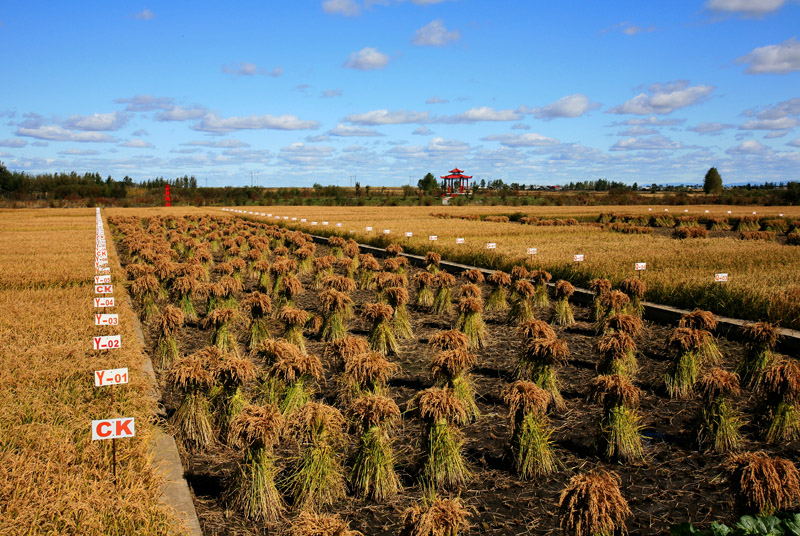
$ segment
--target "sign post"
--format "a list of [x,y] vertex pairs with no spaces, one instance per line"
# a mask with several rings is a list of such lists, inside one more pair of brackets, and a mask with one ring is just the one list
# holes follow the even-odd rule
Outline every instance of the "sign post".
[[170,187],[168,183],[166,186],[165,184],[165,207],[171,207],[171,200]]

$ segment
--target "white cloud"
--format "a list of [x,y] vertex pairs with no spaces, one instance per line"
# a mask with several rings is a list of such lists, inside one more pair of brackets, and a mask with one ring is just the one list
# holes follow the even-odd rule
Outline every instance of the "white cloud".
[[340,123],[328,132],[329,135],[340,137],[379,137],[384,135],[378,131],[351,126],[344,125]]
[[355,124],[366,125],[385,125],[396,124],[419,123],[429,122],[431,117],[429,112],[419,112],[403,110],[397,111],[391,111],[384,109],[357,114],[350,114],[345,117],[344,121]]
[[326,134],[322,134],[318,135],[312,136],[308,136],[304,139],[308,142],[315,143],[317,143],[330,140],[330,136]]
[[790,117],[783,117],[775,119],[751,120],[746,122],[739,128],[743,130],[782,130],[796,127],[800,122],[798,119]]
[[432,130],[425,126],[421,126],[412,131],[413,136],[414,135],[418,135],[425,136],[433,134]]
[[539,147],[559,144],[559,140],[541,135],[537,133],[526,133],[522,134],[514,134],[492,135],[482,138],[482,140],[489,141],[499,141],[503,146],[510,147]]
[[144,112],[158,110],[169,110],[175,106],[172,98],[166,97],[158,97],[151,95],[137,95],[130,98],[119,98],[113,102],[120,104],[127,104],[125,111],[132,112]]
[[687,128],[688,131],[691,131],[701,135],[717,135],[721,134],[723,130],[729,129],[734,127],[733,125],[720,123],[721,122],[704,122],[692,127]]
[[149,134],[149,132],[147,130],[143,129],[138,129],[131,134],[134,136],[139,137],[144,136],[148,136]]
[[787,142],[787,145],[794,147],[800,147],[800,138],[797,138],[789,142]]
[[152,144],[144,140],[138,139],[132,139],[125,142],[118,144],[119,147],[134,148],[153,148]]
[[347,68],[362,70],[368,70],[383,69],[388,63],[390,57],[380,52],[376,48],[370,47],[366,47],[359,51],[351,53],[348,60],[343,66]]
[[516,123],[510,126],[510,128],[514,130],[530,130],[530,125],[523,123]]
[[655,114],[660,115],[669,114],[678,109],[684,108],[703,101],[708,98],[716,87],[706,85],[690,86],[686,79],[663,84],[659,83],[653,84],[648,87],[649,94],[641,93],[619,106],[610,109],[607,113],[644,115]]
[[163,111],[155,115],[155,120],[160,122],[177,121],[184,121],[198,119],[204,116],[207,112],[206,107],[195,105],[188,107],[175,106],[168,110]]
[[338,14],[346,16],[354,16],[360,14],[361,8],[359,4],[354,0],[324,0],[322,4],[323,10],[327,13],[334,14]]
[[128,116],[121,112],[112,112],[114,113],[100,114],[96,113],[89,116],[83,116],[75,115],[71,116],[66,120],[65,125],[69,130],[96,131],[116,131],[128,122]]
[[655,31],[658,29],[652,26],[644,27],[633,24],[628,21],[623,21],[601,31],[601,33],[620,32],[626,35],[631,36],[641,33],[650,33]]
[[57,153],[61,155],[76,156],[89,156],[98,155],[101,153],[96,150],[87,150],[71,149],[60,151]]
[[10,139],[0,140],[0,147],[15,148],[21,148],[27,146],[29,142],[18,138]]
[[751,74],[784,74],[797,71],[800,71],[800,42],[796,42],[796,38],[793,37],[777,45],[769,45],[757,48],[748,54],[737,59],[736,62],[740,64],[746,63],[748,65],[744,72]]
[[260,130],[264,129],[283,130],[299,130],[316,129],[320,124],[316,121],[304,121],[293,115],[272,116],[268,114],[259,116],[253,115],[249,116],[224,118],[212,113],[204,115],[201,121],[190,127],[194,130],[217,133],[225,133],[240,130]]
[[786,2],[786,0],[707,0],[705,4],[706,9],[721,13],[741,14],[747,16],[761,16],[781,8]]
[[442,99],[437,96],[432,96],[434,97],[429,98],[426,100],[426,104],[440,104],[449,103],[449,99]]
[[52,141],[94,142],[107,143],[117,141],[111,135],[98,132],[77,132],[65,129],[60,126],[53,125],[49,126],[41,126],[34,128],[19,127],[16,132],[16,135],[23,136]]
[[192,146],[216,148],[235,148],[250,147],[250,145],[237,139],[225,139],[227,140],[209,141],[193,141],[180,144],[184,146]]
[[143,9],[143,10],[133,15],[133,18],[140,21],[147,21],[151,20],[156,17],[153,12],[148,9]]
[[755,140],[747,140],[737,146],[727,149],[726,153],[733,155],[764,155],[770,152],[768,147]]
[[236,76],[244,76],[265,75],[275,77],[281,76],[283,73],[282,67],[277,67],[268,72],[263,68],[259,67],[255,64],[250,62],[240,62],[235,64],[225,65],[222,68],[222,73],[229,74]]
[[443,46],[451,42],[457,41],[461,37],[458,30],[448,31],[445,27],[442,19],[436,19],[416,31],[412,40],[412,44],[416,46]]
[[662,126],[675,126],[684,123],[686,119],[660,119],[655,116],[650,116],[646,118],[632,118],[619,122],[615,122],[610,126],[634,126],[638,125],[664,127]]
[[601,107],[601,103],[592,102],[585,94],[575,94],[566,96],[553,103],[540,107],[529,108],[525,107],[520,107],[520,111],[524,113],[532,113],[537,119],[550,120],[557,118],[574,118],[579,117],[590,111]]
[[681,148],[681,144],[660,135],[646,137],[633,137],[624,139],[617,142],[611,146],[610,151],[616,151],[665,150]]
[[632,126],[622,131],[617,134],[619,136],[623,136],[634,137],[655,135],[659,133],[656,129],[644,127],[645,126],[635,125],[637,126]]
[[776,119],[793,116],[800,116],[800,98],[793,98],[769,107],[758,110],[759,109],[748,109],[744,114],[750,117],[755,116],[760,119]]
[[427,151],[430,153],[446,153],[450,154],[457,153],[464,153],[468,151],[470,147],[469,144],[458,140],[446,140],[440,137],[435,137],[430,140],[427,147]]
[[322,146],[308,146],[300,142],[296,142],[286,147],[281,148],[278,155],[281,160],[290,165],[311,166],[322,164],[327,158],[331,156],[334,150],[332,147]]
[[333,98],[342,96],[343,93],[341,89],[329,89],[324,91],[320,94],[321,98]]
[[783,137],[787,135],[789,131],[787,130],[782,130],[780,131],[772,131],[765,134],[764,139],[773,139]]
[[517,121],[522,118],[521,114],[515,110],[494,110],[493,108],[484,106],[470,109],[462,113],[450,116],[443,116],[437,119],[437,122],[451,124],[480,122],[487,121]]

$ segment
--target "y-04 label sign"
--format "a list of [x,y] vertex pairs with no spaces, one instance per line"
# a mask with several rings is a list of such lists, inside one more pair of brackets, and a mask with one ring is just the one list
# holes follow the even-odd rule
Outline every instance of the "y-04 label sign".
[[103,297],[99,298],[94,298],[94,307],[111,307],[115,306],[115,299],[112,297]]

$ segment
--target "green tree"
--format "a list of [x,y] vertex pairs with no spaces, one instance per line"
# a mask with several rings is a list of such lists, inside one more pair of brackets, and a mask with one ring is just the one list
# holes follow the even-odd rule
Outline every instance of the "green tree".
[[424,177],[424,178],[418,181],[418,188],[423,191],[430,192],[435,191],[438,185],[437,181],[434,175],[429,172]]
[[703,187],[706,194],[719,194],[723,191],[722,181],[721,177],[718,171],[715,167],[711,167],[706,174]]

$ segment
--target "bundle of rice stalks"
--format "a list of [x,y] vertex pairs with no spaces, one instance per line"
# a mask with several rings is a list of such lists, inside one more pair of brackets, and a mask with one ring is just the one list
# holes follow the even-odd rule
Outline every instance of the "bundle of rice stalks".
[[181,276],[175,280],[171,288],[175,294],[179,304],[180,309],[187,320],[193,322],[197,321],[198,317],[193,300],[197,295],[200,288],[200,282],[195,278],[191,276]]
[[618,374],[633,380],[638,370],[638,364],[635,356],[636,344],[632,337],[623,331],[613,331],[602,336],[597,343],[595,348],[602,356],[597,368],[599,374],[608,375]]
[[364,337],[350,336],[345,337],[337,340],[330,341],[326,347],[324,357],[329,366],[335,370],[342,370],[346,363],[355,356],[365,353],[369,350],[369,343]]
[[468,417],[462,403],[450,389],[433,387],[421,392],[418,398],[419,413],[426,426],[424,442],[425,446],[422,477],[423,484],[435,489],[446,488],[455,489],[466,483],[470,473],[463,459],[461,451],[463,445],[456,424],[466,422]]
[[358,255],[360,278],[360,287],[365,290],[374,289],[375,285],[373,280],[376,272],[380,271],[380,266],[377,260],[372,255],[367,253]]
[[623,292],[627,294],[630,299],[629,313],[641,317],[644,311],[643,301],[646,293],[647,288],[645,282],[639,278],[627,278],[621,282],[620,286]]
[[433,356],[431,364],[431,372],[436,386],[448,388],[461,403],[465,411],[468,421],[475,420],[480,416],[480,412],[475,401],[475,391],[474,384],[469,374],[469,370],[477,364],[477,357],[465,348],[458,348],[450,350],[443,350]]
[[653,215],[650,225],[654,227],[667,228],[674,227],[675,223],[675,218],[671,215],[662,213],[658,215]]
[[302,284],[296,276],[290,274],[283,277],[281,287],[275,291],[276,308],[277,306],[279,308],[285,306],[293,307],[295,297],[305,292]]
[[270,273],[272,277],[272,296],[276,298],[283,289],[283,284],[284,278],[296,269],[296,261],[287,258],[279,257],[273,263],[270,267]]
[[403,257],[394,257],[385,259],[383,266],[384,271],[393,273],[400,274],[404,273],[404,268],[408,262],[407,258]]
[[243,283],[234,277],[226,275],[220,278],[217,283],[217,291],[221,293],[216,297],[221,298],[218,304],[223,307],[235,309],[239,307],[236,296],[243,291]]
[[252,264],[251,271],[253,276],[256,280],[258,284],[258,288],[263,292],[268,293],[272,291],[271,264],[265,260],[259,260]]
[[366,351],[352,357],[345,362],[344,371],[337,381],[339,388],[338,401],[345,406],[352,400],[365,394],[387,395],[388,391],[386,386],[388,379],[395,375],[401,370],[400,366],[387,360],[382,352],[374,351]]
[[428,499],[424,497],[422,505],[414,505],[404,511],[403,518],[404,529],[402,534],[409,536],[459,536],[460,532],[468,530],[469,526],[468,521],[470,514],[460,498]]
[[283,418],[277,406],[271,404],[266,406],[248,405],[230,422],[229,443],[245,449],[243,464],[239,464],[236,476],[225,497],[233,508],[241,512],[248,520],[274,522],[279,520],[286,508],[275,484],[275,477],[278,472],[276,465],[276,458],[273,451],[283,431],[284,425]]
[[470,270],[463,271],[461,275],[473,284],[477,285],[483,283],[485,279],[483,273],[478,269],[470,269]]
[[739,379],[736,374],[717,367],[711,369],[699,379],[695,387],[703,402],[698,421],[698,442],[701,447],[721,454],[733,451],[738,449],[741,439],[739,432],[741,421],[727,400],[731,396],[736,396],[740,395]]
[[297,273],[300,274],[311,271],[312,267],[312,261],[314,254],[314,250],[307,244],[295,250],[293,254],[298,261],[297,269]]
[[158,335],[156,346],[156,366],[160,369],[169,368],[173,361],[179,357],[179,353],[177,341],[177,336],[185,321],[183,312],[178,308],[168,304],[161,312],[156,321],[156,331]]
[[591,280],[589,283],[589,287],[594,293],[594,298],[592,304],[592,310],[591,319],[598,322],[605,314],[603,306],[600,300],[602,296],[611,291],[611,284],[610,280],[597,278]]
[[722,358],[722,354],[716,342],[716,338],[712,335],[717,326],[717,320],[714,314],[708,311],[700,310],[696,310],[682,315],[679,325],[681,327],[687,327],[702,330],[709,332],[709,334],[705,339],[703,345],[700,349],[698,355],[703,363],[715,364],[720,362]]
[[771,443],[778,442],[788,442],[800,439],[800,366],[795,360],[783,360],[770,367],[763,376],[762,386],[766,396],[766,404],[770,418],[770,423],[766,435],[766,440]]
[[549,300],[547,287],[547,283],[552,279],[552,275],[548,272],[544,270],[533,270],[529,275],[535,287],[534,306],[541,308],[546,308],[549,304]]
[[212,338],[212,344],[218,347],[224,352],[232,351],[238,352],[235,335],[231,331],[233,321],[238,318],[237,310],[229,308],[215,308],[204,320],[204,328],[213,327],[214,331]]
[[[352,238],[347,240],[346,244],[343,247],[343,253],[347,256],[353,258],[356,263],[358,263],[358,257],[360,249],[358,243]],[[357,264],[354,268],[358,268]]]
[[639,402],[640,392],[628,379],[620,375],[601,375],[593,379],[589,385],[589,393],[590,399],[603,404],[603,415],[601,419],[597,441],[598,450],[608,459],[624,462],[628,462],[644,458],[640,430],[640,418],[635,409]]
[[347,277],[336,275],[335,274],[326,276],[321,281],[321,288],[328,289],[333,289],[342,292],[347,292],[347,293],[355,291],[357,287],[355,281]]
[[509,408],[512,432],[510,451],[514,459],[516,472],[523,478],[527,479],[551,474],[557,470],[558,463],[552,448],[551,433],[545,413],[553,397],[531,381],[518,380],[503,389],[502,396],[504,401]]
[[727,217],[713,217],[707,219],[707,225],[709,230],[730,230],[730,225]]
[[743,216],[739,218],[734,230],[738,232],[758,231],[760,227],[759,221],[757,217],[753,216]]
[[159,281],[154,274],[145,274],[133,280],[130,286],[130,291],[133,296],[139,303],[141,310],[140,316],[143,321],[147,321],[157,315],[159,310],[157,304],[157,300],[162,290]]
[[406,305],[409,300],[409,294],[406,288],[400,287],[390,287],[385,290],[385,295],[389,305],[394,309],[393,322],[394,333],[399,337],[403,339],[409,339],[413,338],[413,331],[410,322],[408,311]]
[[255,348],[263,341],[270,337],[267,325],[267,317],[273,310],[272,302],[268,295],[255,291],[246,296],[242,302],[242,306],[249,309],[251,319],[249,329],[249,337],[248,346],[251,350]]
[[343,238],[336,236],[332,236],[328,238],[328,244],[331,251],[331,255],[338,259],[343,258],[343,248],[347,242]]
[[386,252],[396,257],[403,253],[403,249],[401,245],[396,243],[392,243],[385,247]]
[[382,303],[364,304],[364,314],[366,318],[372,321],[372,325],[370,329],[368,337],[371,348],[386,355],[392,354],[397,355],[399,350],[399,346],[393,330],[392,321],[394,310],[391,306]]
[[199,351],[189,356],[178,359],[172,365],[167,374],[167,382],[175,388],[183,390],[184,396],[172,419],[172,425],[177,439],[189,450],[203,448],[212,445],[215,436],[212,424],[211,406],[206,392],[216,382],[216,363],[222,355],[218,348],[210,347]]
[[434,277],[430,272],[424,271],[415,274],[414,279],[417,285],[417,296],[416,305],[417,307],[427,309],[433,306],[434,296],[432,288],[431,288],[434,282]]
[[579,474],[572,477],[568,486],[562,492],[559,499],[561,518],[560,525],[565,534],[577,536],[607,536],[626,533],[625,519],[632,514],[627,502],[619,490],[620,480],[615,473],[597,470],[584,474]]
[[439,271],[435,276],[435,282],[438,287],[434,297],[434,302],[432,308],[432,312],[437,315],[449,314],[453,310],[452,301],[452,287],[456,282],[456,278],[451,274],[444,271]]
[[751,389],[758,387],[764,372],[774,360],[773,350],[777,342],[779,334],[776,327],[764,321],[745,325],[740,332],[745,340],[746,353],[736,370],[744,384]]
[[319,294],[319,299],[322,307],[323,313],[322,333],[321,334],[322,340],[329,341],[340,339],[345,337],[347,333],[345,322],[352,314],[352,310],[353,300],[346,294],[333,289],[327,289]]
[[520,355],[517,372],[521,378],[530,380],[549,393],[552,398],[555,409],[561,411],[566,410],[566,405],[560,393],[555,367],[565,364],[570,352],[565,341],[553,338],[551,339],[536,339],[530,340]]
[[314,290],[318,290],[322,288],[322,282],[324,278],[330,275],[333,275],[333,266],[337,258],[332,255],[314,258],[312,262],[314,270],[311,287]]
[[229,354],[223,354],[222,358],[217,361],[215,373],[219,380],[219,386],[210,393],[210,398],[217,414],[223,436],[224,436],[232,419],[238,415],[247,402],[243,395],[241,388],[246,383],[254,379],[256,375],[256,368],[249,359]]
[[701,365],[699,354],[705,340],[710,335],[707,331],[689,328],[679,328],[674,329],[667,341],[667,348],[673,356],[673,361],[665,375],[665,381],[668,393],[673,398],[689,398],[693,395],[692,386],[697,380]]
[[617,332],[622,332],[632,337],[637,337],[643,328],[643,320],[638,316],[626,314],[616,314],[608,317],[604,320],[602,331],[603,334],[607,334]]
[[304,354],[306,350],[303,332],[304,327],[311,317],[309,312],[289,306],[285,306],[279,310],[277,316],[278,320],[284,323],[284,332],[282,337],[299,348]]
[[430,337],[429,344],[434,348],[438,350],[444,350],[467,349],[469,345],[469,341],[466,335],[457,330],[451,330],[447,331],[439,332]]
[[344,497],[346,493],[346,486],[343,468],[341,463],[346,437],[344,432],[345,419],[337,409],[321,403],[309,402],[294,412],[289,422],[289,433],[299,443],[300,451],[296,464],[288,478],[288,483],[293,499],[294,509],[317,509],[330,505]]
[[516,280],[526,279],[530,277],[530,272],[523,266],[518,265],[513,267],[511,271],[511,275],[512,281],[518,281]]
[[438,253],[431,251],[426,253],[425,260],[426,270],[435,275],[439,273],[440,269],[441,255]]
[[600,316],[595,325],[595,330],[598,334],[602,331],[605,320],[611,316],[626,313],[630,305],[630,298],[623,292],[616,290],[612,290],[601,294],[597,300],[599,303],[599,312]]
[[482,316],[483,306],[482,299],[475,297],[463,297],[459,302],[459,314],[454,327],[465,334],[469,342],[469,347],[475,349],[479,349],[486,346],[487,332],[486,326]]
[[460,289],[461,297],[466,298],[473,298],[482,299],[482,292],[479,286],[475,284],[470,283],[465,285]]
[[511,276],[505,272],[499,271],[494,271],[488,278],[492,284],[493,288],[487,301],[486,308],[487,311],[504,311],[509,308],[507,298],[508,293],[507,289],[511,284]]
[[360,426],[359,442],[350,476],[350,485],[357,495],[380,503],[394,496],[401,487],[400,481],[394,469],[394,456],[391,449],[391,440],[389,434],[394,424],[400,417],[400,411],[397,405],[392,399],[374,394],[367,394],[355,399],[348,409],[348,416]]
[[288,531],[289,536],[364,536],[361,532],[349,529],[349,523],[341,518],[339,515],[331,514],[321,514],[307,511],[303,511],[291,521],[290,527]]
[[731,473],[730,484],[737,497],[737,501],[741,510],[761,516],[769,516],[778,511],[788,510],[796,506],[800,500],[800,474],[792,461],[784,458],[768,456],[765,452],[750,452],[732,456],[725,465],[726,469]]
[[529,282],[525,280],[516,280],[512,285],[512,292],[510,297],[511,305],[507,321],[510,323],[518,323],[534,319],[534,300],[536,293],[535,287]]
[[517,328],[518,335],[528,340],[535,339],[556,339],[556,333],[547,322],[541,320],[531,319],[520,323]]
[[552,322],[557,325],[566,326],[570,326],[575,324],[574,314],[568,299],[574,294],[575,290],[574,286],[567,281],[559,280],[555,286],[556,302]]
[[276,401],[282,412],[287,415],[306,404],[313,392],[313,382],[322,378],[323,370],[322,364],[318,357],[312,354],[305,354],[292,345],[288,348],[281,346],[273,346],[274,358],[267,372],[268,381],[262,385],[262,390],[268,400]]

